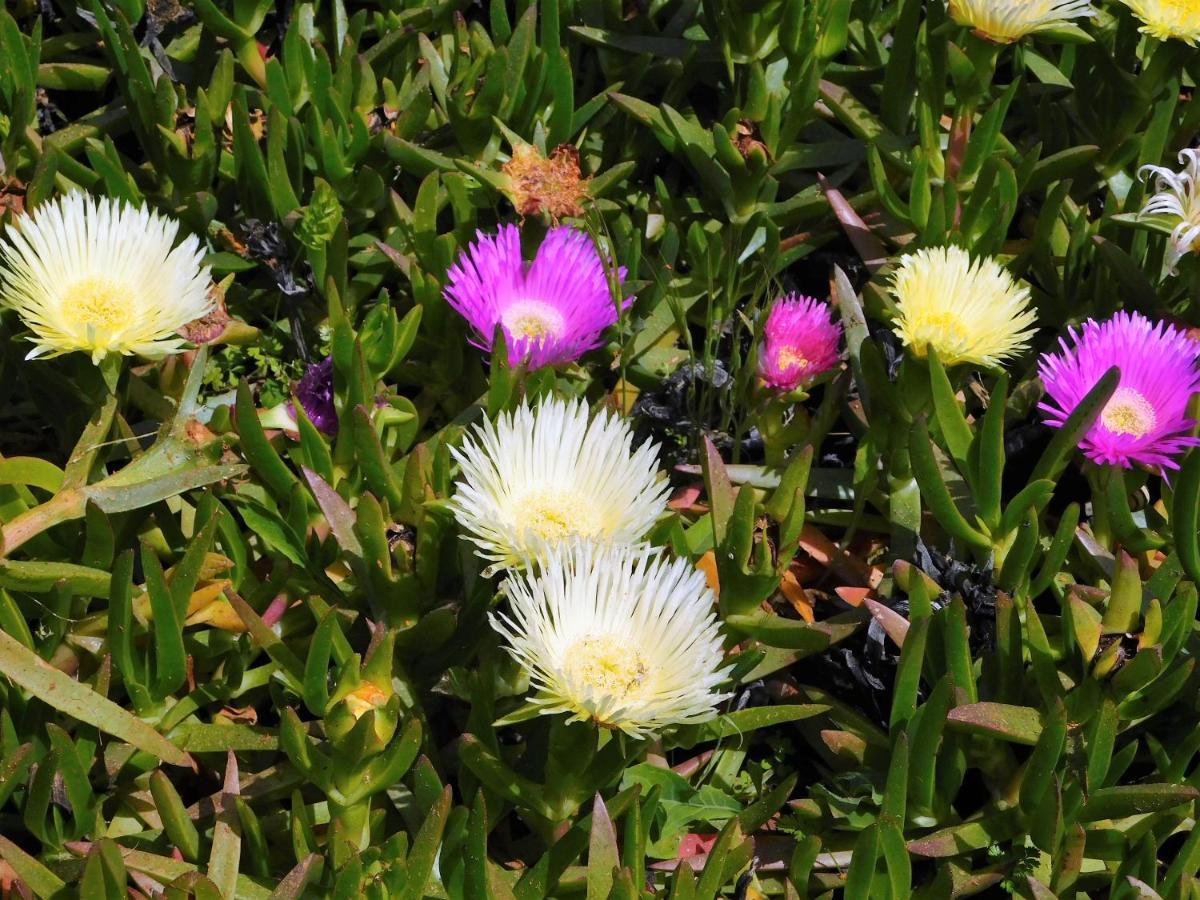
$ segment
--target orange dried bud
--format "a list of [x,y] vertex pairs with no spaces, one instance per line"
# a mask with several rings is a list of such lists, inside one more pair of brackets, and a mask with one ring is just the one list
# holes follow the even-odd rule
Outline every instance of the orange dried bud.
[[583,202],[588,198],[587,179],[581,176],[578,150],[573,145],[565,144],[554,149],[548,157],[543,157],[533,145],[524,144],[515,148],[510,160],[501,167],[510,180],[509,195],[520,216],[535,215],[544,211],[552,218],[577,217],[583,214]]
[[696,566],[705,576],[708,586],[716,595],[720,596],[720,584],[714,551],[709,550],[697,561]]
[[4,215],[5,211],[11,211],[14,216],[21,216],[25,211],[26,184],[15,178],[5,181],[0,179],[0,218]]
[[811,623],[815,621],[814,604],[806,591],[790,568],[783,574],[780,584],[780,590],[798,614],[807,622]]

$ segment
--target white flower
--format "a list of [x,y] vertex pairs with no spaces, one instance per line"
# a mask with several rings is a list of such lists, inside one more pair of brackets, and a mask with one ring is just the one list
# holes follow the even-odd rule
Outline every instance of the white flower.
[[1174,275],[1176,264],[1184,255],[1195,250],[1200,239],[1200,150],[1186,149],[1180,152],[1178,159],[1184,166],[1183,172],[1175,172],[1168,168],[1156,166],[1143,166],[1141,174],[1149,173],[1155,176],[1156,193],[1152,196],[1141,211],[1140,216],[1158,215],[1166,217],[1168,221],[1177,220],[1173,225],[1166,260],[1169,271]]
[[174,247],[179,223],[146,209],[74,192],[39,206],[33,213],[18,218],[0,245],[0,303],[15,310],[32,333],[36,346],[27,356],[54,356],[78,350],[88,352],[96,363],[110,352],[156,358],[181,350],[184,341],[175,333],[188,323],[207,314],[213,307],[208,269],[200,264],[203,255],[199,240],[191,234]]
[[591,419],[583,402],[552,399],[542,402],[534,412],[525,403],[513,414],[502,414],[496,423],[485,422],[466,437],[461,450],[451,450],[462,471],[451,506],[461,527],[479,548],[478,554],[501,568],[520,566],[527,557],[537,558],[546,547],[576,536],[624,545],[641,541],[665,508],[670,484],[660,477],[656,461],[658,445],[644,444],[634,452],[632,432],[626,422],[613,413],[602,412]]
[[948,0],[949,14],[959,23],[972,28],[982,36],[997,43],[1010,43],[1030,34],[1064,25],[1072,18],[1095,16],[1096,12],[1088,0]]
[[511,654],[525,670],[537,692],[532,701],[544,714],[567,713],[571,721],[590,720],[638,738],[661,731],[665,726],[706,721],[716,716],[716,704],[730,696],[716,691],[727,674],[712,593],[702,572],[684,560],[671,561],[652,549],[574,542],[558,545],[544,557],[536,574],[528,571],[511,574],[501,589],[508,597],[510,613],[490,613],[492,625],[504,638]]

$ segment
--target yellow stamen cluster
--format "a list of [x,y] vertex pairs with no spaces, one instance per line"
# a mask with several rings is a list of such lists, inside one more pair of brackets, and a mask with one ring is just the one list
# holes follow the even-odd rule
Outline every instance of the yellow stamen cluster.
[[568,677],[593,686],[597,691],[605,694],[620,702],[625,702],[636,697],[639,688],[646,683],[650,670],[646,659],[636,647],[609,634],[586,636],[575,641],[565,654],[565,672]]
[[565,324],[561,313],[549,304],[534,300],[524,300],[511,304],[502,315],[501,320],[507,332],[514,338],[540,343],[548,337],[557,337],[563,332]]
[[1142,394],[1132,388],[1120,387],[1114,393],[1102,411],[1100,418],[1103,425],[1111,432],[1136,437],[1143,437],[1155,428],[1157,419],[1153,406]]
[[800,353],[796,348],[789,346],[785,346],[779,350],[778,357],[779,367],[785,370],[790,370],[794,368],[805,368],[809,366],[809,360]]
[[557,542],[573,536],[586,537],[596,533],[602,528],[587,504],[589,498],[577,492],[549,490],[531,492],[521,503],[527,528],[546,541]]

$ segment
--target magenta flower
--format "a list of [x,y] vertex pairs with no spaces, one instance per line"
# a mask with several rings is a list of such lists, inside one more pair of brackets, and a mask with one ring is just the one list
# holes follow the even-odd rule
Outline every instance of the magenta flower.
[[765,327],[758,367],[759,375],[770,388],[785,392],[794,390],[804,382],[816,377],[832,368],[838,362],[841,325],[831,320],[828,305],[811,297],[790,293],[775,301],[770,310]]
[[1061,428],[1070,413],[1110,367],[1116,365],[1121,373],[1117,389],[1078,446],[1094,462],[1131,468],[1135,464],[1157,470],[1179,468],[1175,458],[1200,440],[1186,434],[1195,423],[1185,415],[1190,397],[1200,389],[1200,372],[1196,369],[1200,344],[1171,324],[1153,323],[1138,313],[1119,312],[1104,322],[1089,320],[1079,329],[1069,331],[1073,346],[1061,338],[1062,354],[1042,354],[1038,371],[1046,389],[1047,401],[1039,404],[1048,425]]
[[[604,265],[590,237],[585,232],[566,226],[551,228],[530,264],[522,258],[519,228],[503,224],[495,236],[477,232],[477,238],[449,270],[445,298],[473,327],[472,344],[490,352],[496,325],[502,325],[511,362],[524,361],[530,369],[573,362],[585,352],[600,345],[602,332],[616,321],[618,313]],[[625,268],[619,268],[617,282],[624,281]],[[632,296],[622,302],[622,309],[632,303]]]

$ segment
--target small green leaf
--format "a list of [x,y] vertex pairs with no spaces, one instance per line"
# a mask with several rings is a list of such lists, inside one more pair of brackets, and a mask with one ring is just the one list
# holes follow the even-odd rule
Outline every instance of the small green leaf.
[[895,679],[895,686],[889,722],[891,728],[895,729],[904,725],[912,718],[916,711],[916,705],[931,618],[927,616],[913,620],[907,633]]
[[992,702],[980,702],[957,706],[949,711],[946,722],[955,730],[984,736],[997,737],[1011,742],[1032,746],[1036,744],[1043,729],[1041,714],[1033,708]]
[[1103,375],[1069,415],[1061,428],[1056,432],[1047,446],[1032,473],[1029,483],[1044,479],[1056,481],[1065,467],[1069,455],[1095,421],[1116,389],[1120,379],[1119,367],[1113,366]]
[[1062,701],[1055,697],[1054,703],[1043,720],[1043,727],[1033,751],[1027,760],[1020,786],[1020,807],[1031,815],[1043,800],[1052,783],[1059,766],[1067,735],[1067,713]]
[[921,490],[921,494],[937,522],[947,533],[971,546],[986,549],[991,548],[991,542],[986,536],[970,525],[958,508],[951,496],[933,452],[929,434],[923,420],[919,420],[913,423],[908,442],[914,475]]
[[619,865],[619,861],[616,832],[608,812],[600,795],[596,793],[593,804],[591,834],[589,845],[587,872],[587,900],[606,900],[613,885],[613,872]]
[[960,472],[968,476],[970,472],[968,456],[973,437],[972,431],[965,418],[945,369],[940,362],[934,349],[930,346],[927,358],[930,374],[932,397],[936,419],[949,452]]
[[420,900],[426,895],[426,891],[441,844],[442,836],[450,810],[452,799],[452,789],[448,785],[428,813],[414,838],[407,862],[407,883],[400,900]]
[[1091,792],[1079,815],[1079,822],[1089,822],[1159,812],[1187,803],[1191,803],[1200,798],[1200,791],[1189,785],[1164,783],[1152,784],[1121,785],[1096,789]]
[[200,839],[198,830],[187,814],[186,807],[171,781],[162,771],[156,769],[150,776],[150,790],[167,838],[180,852],[184,859],[193,862],[198,862],[200,850]]

